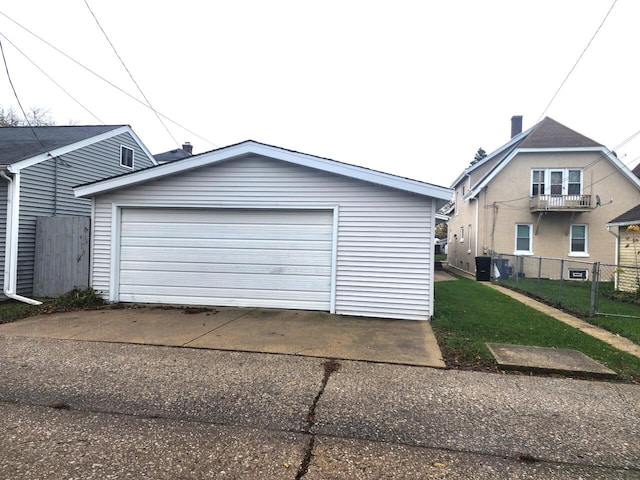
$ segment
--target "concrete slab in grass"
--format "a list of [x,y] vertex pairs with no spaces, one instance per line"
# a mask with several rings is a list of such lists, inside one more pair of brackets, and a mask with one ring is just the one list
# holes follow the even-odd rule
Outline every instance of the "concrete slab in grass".
[[613,378],[618,377],[616,373],[581,352],[575,350],[492,343],[487,343],[488,348],[494,356],[499,366],[505,369],[531,371],[542,373],[556,373],[578,375],[601,378]]

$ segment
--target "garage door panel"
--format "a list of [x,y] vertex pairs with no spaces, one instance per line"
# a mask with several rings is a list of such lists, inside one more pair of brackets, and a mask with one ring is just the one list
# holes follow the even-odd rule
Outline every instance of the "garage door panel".
[[121,211],[120,247],[119,296],[120,301],[214,305],[271,307],[330,310],[331,293],[333,234],[333,212],[329,210],[248,210],[158,209],[126,208]]
[[303,239],[299,239],[289,238],[285,240],[281,239],[276,240],[266,239],[226,239],[196,238],[192,237],[188,238],[151,237],[147,238],[141,237],[124,238],[121,245],[125,246],[149,248],[172,247],[213,248],[228,248],[253,250],[257,249],[264,250],[268,249],[273,250],[306,250],[313,251],[315,250],[326,251],[331,248],[331,240]]
[[[208,273],[238,273],[261,274],[275,274],[273,265],[239,264],[223,264],[172,262],[148,262],[124,261],[120,263],[123,271],[136,270],[150,272],[185,272]],[[280,270],[278,274],[291,275],[319,275],[327,277],[331,275],[331,268],[328,266],[323,266],[311,265],[307,266],[295,265],[279,265]]]
[[[123,302],[146,303],[157,303],[191,305],[215,305],[220,306],[243,307],[277,308],[290,309],[321,310],[326,310],[326,301],[324,298],[317,301],[308,298],[302,299],[296,299],[274,298],[273,294],[266,298],[257,298],[233,297],[229,295],[217,296],[191,296],[187,294],[177,295],[173,291],[173,294],[166,294],[161,297],[154,295],[134,294],[136,295],[121,295],[119,300]],[[299,307],[304,302],[305,307]]]
[[292,289],[291,285],[294,281],[297,290],[312,291],[325,290],[328,285],[326,277],[306,275],[284,275],[277,271],[278,267],[273,268],[277,270],[271,274],[206,273],[187,272],[131,271],[121,273],[121,293],[127,293],[131,287],[140,284],[153,288],[165,285],[173,285],[183,288],[199,287],[214,288],[230,285],[237,289],[266,289],[279,291]]
[[173,260],[179,260],[200,263],[226,263],[280,265],[294,264],[301,265],[323,265],[331,256],[321,251],[309,251],[299,250],[295,256],[289,251],[277,251],[271,250],[267,252],[258,250],[203,248],[152,248],[132,247],[126,249],[122,248],[121,260],[139,260],[143,258],[147,261],[154,262]]
[[181,208],[127,208],[127,223],[132,224],[147,225],[155,223],[188,224],[199,224],[206,225],[214,223],[270,225],[297,224],[311,224],[326,225],[325,220],[327,215],[332,213],[328,210],[268,209],[203,209]]

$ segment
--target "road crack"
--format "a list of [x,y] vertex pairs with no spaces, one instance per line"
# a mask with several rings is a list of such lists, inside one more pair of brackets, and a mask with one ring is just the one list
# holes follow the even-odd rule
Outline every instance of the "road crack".
[[302,432],[311,435],[301,464],[296,475],[295,480],[300,480],[305,476],[307,472],[313,457],[313,451],[316,439],[312,429],[315,424],[315,414],[317,406],[323,394],[330,377],[332,373],[336,372],[340,368],[340,364],[336,359],[331,359],[323,362],[324,372],[324,376],[317,394],[308,410],[305,420],[305,425]]

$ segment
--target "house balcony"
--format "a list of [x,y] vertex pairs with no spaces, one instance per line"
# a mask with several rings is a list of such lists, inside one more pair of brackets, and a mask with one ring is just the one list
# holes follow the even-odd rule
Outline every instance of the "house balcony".
[[593,210],[592,195],[572,194],[574,195],[537,195],[530,198],[530,208],[531,212],[585,212]]

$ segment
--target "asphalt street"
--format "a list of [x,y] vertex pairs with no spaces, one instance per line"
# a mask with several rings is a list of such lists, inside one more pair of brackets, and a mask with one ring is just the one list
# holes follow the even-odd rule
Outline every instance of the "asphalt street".
[[518,375],[503,375],[355,361],[332,362],[327,359],[285,355],[22,337],[0,337],[0,479],[168,479],[215,478],[288,479],[545,478],[640,479],[640,385]]

